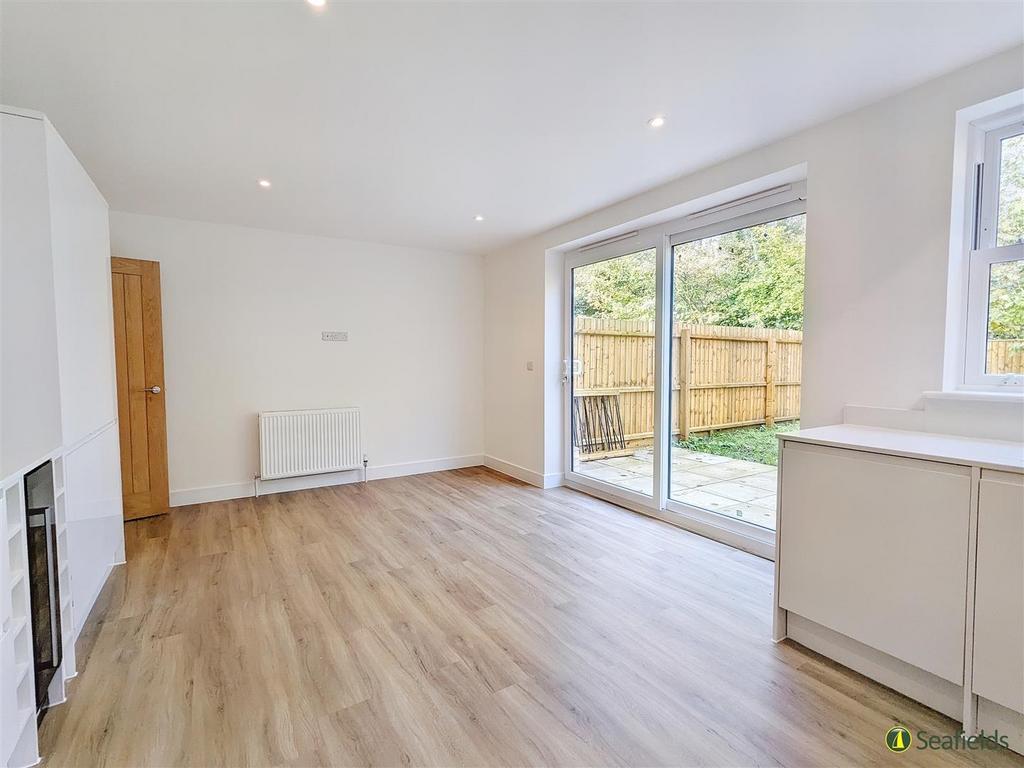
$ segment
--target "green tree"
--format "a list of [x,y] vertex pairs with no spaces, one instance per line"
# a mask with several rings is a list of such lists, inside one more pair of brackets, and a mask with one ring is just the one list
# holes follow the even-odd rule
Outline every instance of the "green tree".
[[[1000,163],[997,239],[996,243],[1000,246],[1012,245],[1024,241],[1024,134],[1002,140]],[[990,268],[988,336],[993,339],[1024,339],[1024,261],[995,263]]]
[[680,245],[675,248],[675,292],[674,317],[680,322],[747,327],[765,327],[801,329],[803,319],[804,262],[805,248],[805,216],[800,215]]
[[998,246],[1011,245],[1024,241],[1024,134],[1002,140],[1001,144],[997,236],[996,242]]
[[[803,309],[805,217],[800,215],[677,246],[674,250],[674,319],[685,323],[798,329],[802,327]],[[574,311],[579,315],[625,320],[653,320],[655,315],[655,251],[651,249],[578,268],[574,272]]]
[[1024,339],[1024,261],[994,263],[990,269],[988,338],[993,339]]
[[655,290],[656,254],[654,248],[632,254],[575,268],[573,290],[575,315],[624,320],[655,320]]

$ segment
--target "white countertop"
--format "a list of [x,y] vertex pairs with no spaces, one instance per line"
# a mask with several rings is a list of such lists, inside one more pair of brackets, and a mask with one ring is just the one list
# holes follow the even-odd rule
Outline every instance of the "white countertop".
[[871,427],[848,424],[841,424],[779,434],[780,440],[799,442],[903,456],[1012,472],[1024,472],[1024,443],[965,437],[952,435]]

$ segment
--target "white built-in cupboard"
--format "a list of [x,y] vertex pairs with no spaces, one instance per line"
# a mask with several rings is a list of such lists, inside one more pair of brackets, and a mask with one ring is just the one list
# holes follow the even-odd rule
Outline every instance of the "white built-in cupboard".
[[60,136],[42,114],[0,106],[0,439],[0,666],[0,764],[16,768],[38,760],[26,562],[24,475],[46,461],[53,461],[64,662],[50,689],[51,705],[63,701],[65,681],[76,673],[75,640],[112,567],[124,559],[110,285],[108,214],[106,202]]
[[1005,734],[1014,750],[1024,751],[1024,444],[848,425],[807,430],[784,437],[780,457],[780,498],[777,547],[775,639],[791,638],[962,722],[966,731]]

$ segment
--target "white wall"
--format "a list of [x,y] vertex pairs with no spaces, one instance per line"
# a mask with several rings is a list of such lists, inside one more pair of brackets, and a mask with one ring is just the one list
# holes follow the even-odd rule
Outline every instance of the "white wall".
[[[527,251],[519,258],[489,259],[486,266],[485,281],[486,299],[485,374],[486,445],[500,446],[500,456],[492,456],[488,449],[488,462],[502,471],[535,484],[542,484],[540,467],[534,458],[542,452],[543,433],[538,429],[538,417],[543,411],[543,389],[540,382],[544,376],[543,349],[538,343],[544,328],[544,301],[543,252]],[[527,361],[532,361],[534,370],[527,371]]]
[[[482,257],[429,252],[409,248],[111,212],[111,236],[114,255],[160,261],[161,270],[171,504],[252,495],[252,478],[258,470],[257,413],[267,410],[352,406],[362,407],[365,444],[373,476],[479,463],[483,445],[482,365],[483,353],[483,270]],[[321,342],[322,330],[348,330],[349,342]]]
[[[561,471],[561,332],[561,279],[548,251],[575,240],[806,162],[808,170],[808,207],[802,423],[809,426],[842,421],[842,407],[850,402],[905,409],[917,405],[923,391],[941,388],[942,380],[955,110],[1022,87],[1024,49],[1016,48],[796,135],[677,180],[507,248],[486,257],[486,452],[496,466],[511,461],[535,476],[554,476]],[[528,359],[545,360],[543,370],[531,376],[518,373]],[[509,389],[517,384],[531,389],[509,398]],[[507,349],[510,359],[495,353]]]

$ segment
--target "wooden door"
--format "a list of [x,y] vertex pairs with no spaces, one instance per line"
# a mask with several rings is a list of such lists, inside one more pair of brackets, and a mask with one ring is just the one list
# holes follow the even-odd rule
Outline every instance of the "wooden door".
[[165,513],[169,507],[160,284],[159,262],[112,257],[112,284],[123,504],[125,521]]

